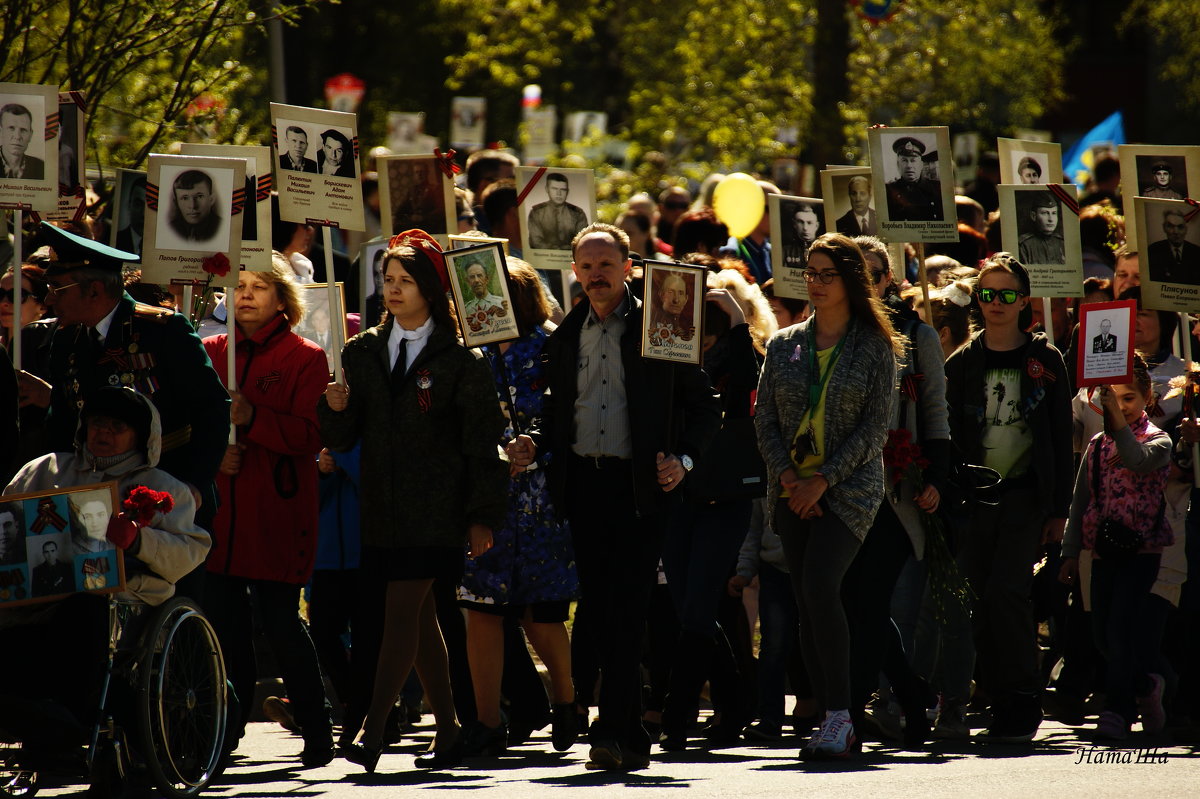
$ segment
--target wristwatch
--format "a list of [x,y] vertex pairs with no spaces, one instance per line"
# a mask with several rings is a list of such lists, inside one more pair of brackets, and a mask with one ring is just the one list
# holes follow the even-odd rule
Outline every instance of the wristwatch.
[[688,455],[684,454],[679,457],[679,460],[686,472],[690,472],[694,467],[694,460]]

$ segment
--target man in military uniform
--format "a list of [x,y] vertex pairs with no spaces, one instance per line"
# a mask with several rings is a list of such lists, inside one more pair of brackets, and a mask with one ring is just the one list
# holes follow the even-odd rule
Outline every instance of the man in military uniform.
[[588,224],[587,217],[582,209],[568,202],[569,184],[568,178],[563,173],[549,173],[544,180],[549,201],[537,204],[531,210],[528,217],[529,243],[531,249],[546,249],[569,250],[575,234]]
[[214,477],[225,453],[229,428],[229,397],[187,319],[167,309],[136,303],[123,289],[121,263],[138,261],[138,257],[42,223],[43,240],[54,250],[46,275],[49,286],[46,302],[59,321],[50,345],[49,382],[23,371],[18,374],[21,404],[48,407],[47,428],[48,452],[73,451],[80,407],[93,391],[104,386],[126,385],[150,398],[160,413],[163,430],[160,468],[193,487],[201,499],[196,521],[208,529],[217,509]]
[[926,145],[918,139],[905,136],[897,139],[891,146],[897,157],[898,177],[885,185],[890,221],[943,221],[943,212],[940,180],[933,180],[922,177],[923,157],[926,151]]
[[1153,164],[1151,168],[1153,184],[1141,190],[1141,196],[1157,199],[1183,200],[1184,196],[1179,192],[1171,188],[1173,173],[1170,165],[1162,160]]
[[802,269],[806,266],[808,249],[822,231],[821,216],[816,205],[809,202],[799,202],[789,206],[786,211],[786,219],[790,219],[791,231],[783,229],[784,246],[783,251],[785,266],[796,269]]
[[1028,230],[1019,237],[1018,244],[1019,258],[1022,264],[1066,264],[1064,237],[1059,226],[1059,204],[1050,191],[1031,193],[1036,196],[1030,209],[1028,223],[1019,225],[1019,229]]

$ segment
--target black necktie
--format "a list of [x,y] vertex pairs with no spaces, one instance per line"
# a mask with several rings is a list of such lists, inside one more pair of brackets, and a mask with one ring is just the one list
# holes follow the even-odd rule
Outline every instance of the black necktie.
[[392,382],[395,384],[401,381],[406,373],[406,339],[400,337],[397,352],[397,356],[392,368],[391,375]]
[[99,353],[103,351],[104,342],[98,330],[94,328],[89,328],[89,339],[94,352]]

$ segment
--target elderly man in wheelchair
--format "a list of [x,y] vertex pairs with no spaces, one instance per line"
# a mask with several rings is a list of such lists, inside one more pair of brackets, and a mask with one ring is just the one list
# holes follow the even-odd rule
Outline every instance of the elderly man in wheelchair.
[[109,546],[124,551],[125,590],[119,594],[75,593],[52,602],[0,610],[0,732],[0,795],[28,795],[36,789],[37,772],[87,771],[97,795],[118,793],[118,784],[151,782],[169,796],[193,796],[205,787],[219,769],[227,710],[225,673],[219,645],[209,623],[188,600],[175,596],[175,582],[204,562],[210,546],[210,536],[195,524],[196,496],[187,485],[157,468],[161,445],[159,415],[151,402],[128,388],[114,387],[97,390],[82,407],[75,453],[52,453],[26,464],[4,491],[6,495],[115,482],[122,504],[131,497],[157,499],[159,503],[110,514],[105,533]]

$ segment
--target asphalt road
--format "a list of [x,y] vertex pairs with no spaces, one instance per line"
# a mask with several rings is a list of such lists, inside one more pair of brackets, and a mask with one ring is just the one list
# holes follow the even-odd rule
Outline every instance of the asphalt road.
[[[323,768],[306,770],[299,768],[300,739],[269,723],[253,723],[221,783],[210,787],[205,796],[253,799],[265,797],[381,797],[419,790],[422,796],[462,797],[462,790],[488,789],[489,799],[531,799],[540,789],[553,788],[553,798],[609,799],[615,791],[627,796],[644,796],[648,790],[688,789],[687,797],[793,797],[804,795],[874,799],[889,797],[1003,797],[1007,799],[1061,797],[1200,797],[1200,753],[1193,747],[1159,745],[1144,762],[1101,762],[1110,756],[1131,761],[1154,742],[1134,736],[1124,749],[1091,749],[1091,763],[1086,759],[1089,744],[1074,730],[1047,720],[1033,745],[934,744],[925,752],[909,752],[877,744],[867,744],[861,757],[838,763],[804,763],[796,758],[799,741],[775,748],[748,746],[710,751],[698,749],[677,753],[657,753],[648,769],[627,774],[586,771],[587,747],[582,742],[563,754],[552,751],[547,730],[502,758],[474,760],[444,773],[414,770],[412,757],[427,747],[433,731],[427,725],[386,752],[379,764],[379,773],[368,775],[341,758]],[[43,787],[38,796],[65,796],[80,793],[81,787]]]

